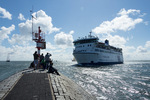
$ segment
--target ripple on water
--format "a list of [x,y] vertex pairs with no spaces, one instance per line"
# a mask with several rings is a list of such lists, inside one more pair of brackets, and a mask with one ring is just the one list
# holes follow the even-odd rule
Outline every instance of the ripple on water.
[[[70,64],[62,66],[62,65],[61,63],[58,67],[57,65],[57,67],[61,72],[75,81],[80,85],[87,91],[95,95],[96,95],[97,99],[100,100],[102,99],[103,100],[111,99],[116,100],[125,100],[130,99],[128,100],[134,99],[134,100],[138,99],[142,99],[145,100],[150,99],[150,77],[150,63],[133,62],[129,62],[129,63],[115,65],[95,67],[79,67],[73,66]],[[61,65],[61,67],[59,67],[60,65]]]

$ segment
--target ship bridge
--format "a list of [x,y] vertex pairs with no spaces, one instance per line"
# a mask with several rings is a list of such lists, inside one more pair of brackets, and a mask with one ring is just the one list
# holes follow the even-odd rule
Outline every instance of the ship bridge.
[[89,43],[94,43],[98,42],[99,38],[98,40],[98,37],[92,36],[91,35],[89,36],[84,38],[78,39],[73,42],[74,44],[75,45]]
[[73,52],[74,53],[78,53],[76,52],[80,53],[79,52],[81,53],[94,52],[94,49],[93,48],[95,47],[95,43],[98,43],[98,39],[99,41],[98,37],[93,36],[89,35],[88,37],[83,37],[85,38],[78,39],[73,42],[75,47],[75,48]]

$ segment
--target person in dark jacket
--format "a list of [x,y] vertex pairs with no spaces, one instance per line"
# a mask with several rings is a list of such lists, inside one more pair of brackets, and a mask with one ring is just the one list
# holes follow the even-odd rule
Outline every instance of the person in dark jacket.
[[40,56],[40,62],[44,59],[43,52]]
[[53,67],[53,63],[51,59],[48,67],[48,72],[46,73],[54,73],[58,75],[60,75],[57,70],[58,69],[56,69]]
[[40,63],[43,69],[44,71],[46,67],[46,63],[44,59],[40,62]]
[[31,63],[29,67],[30,68],[34,68],[34,61],[32,62]]
[[37,51],[35,51],[34,55],[33,53],[34,58],[34,62],[35,68],[33,69],[37,69],[38,64],[38,60],[39,54],[38,56]]
[[48,52],[45,56],[46,68],[47,70],[48,68],[48,64],[49,64],[51,59],[50,58],[51,54],[49,53]]

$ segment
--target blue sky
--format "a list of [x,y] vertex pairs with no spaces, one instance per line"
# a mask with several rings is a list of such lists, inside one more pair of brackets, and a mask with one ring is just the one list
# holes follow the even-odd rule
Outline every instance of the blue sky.
[[34,32],[40,24],[42,30],[46,33],[47,50],[41,50],[41,52],[45,54],[48,52],[52,53],[52,58],[55,60],[71,61],[73,57],[72,55],[73,47],[74,49],[72,42],[79,37],[83,37],[88,35],[91,30],[92,34],[98,36],[100,39],[100,41],[104,41],[105,39],[109,39],[111,45],[123,48],[124,60],[149,60],[150,58],[150,13],[149,7],[150,1],[148,0],[103,0],[43,0],[45,1],[37,0],[0,0],[0,51],[1,49],[0,56],[1,54],[0,60],[6,60],[8,53],[11,60],[34,60],[32,55],[36,49],[35,47],[36,43],[32,41],[31,34],[31,20],[30,11],[33,5],[33,14],[36,18],[37,15],[37,20],[34,20]]

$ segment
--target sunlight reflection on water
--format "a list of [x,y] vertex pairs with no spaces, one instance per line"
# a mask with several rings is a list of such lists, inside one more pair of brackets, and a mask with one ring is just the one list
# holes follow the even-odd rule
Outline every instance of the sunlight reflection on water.
[[92,94],[96,96],[98,100],[103,99],[125,100],[128,99],[150,99],[150,84],[147,82],[150,81],[150,63],[146,62],[147,63],[141,62],[128,62],[124,64],[111,65],[107,66],[91,67],[82,67],[72,66],[73,64],[71,63],[66,66],[63,66],[64,63],[61,64],[61,67],[56,65],[55,64],[56,67],[59,71],[75,81],[76,83],[80,85],[87,91]]
[[[73,80],[78,84],[83,87],[86,91],[96,96],[98,100],[109,100],[107,99],[116,100],[132,100],[130,99],[137,100],[150,100],[150,62],[126,62],[123,64],[112,65],[106,66],[84,67],[79,67],[75,65],[77,63],[67,62],[62,62],[56,61],[58,62],[54,62],[54,67],[60,72]],[[31,62],[14,62],[8,63],[4,62],[0,62],[0,80],[2,80],[19,71],[29,67],[30,63]]]

